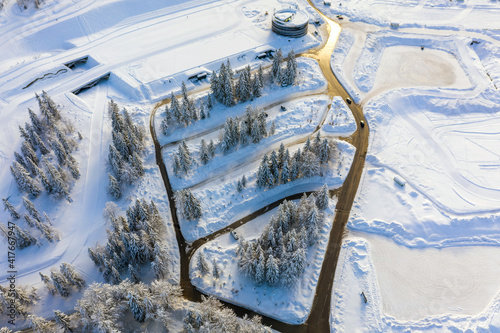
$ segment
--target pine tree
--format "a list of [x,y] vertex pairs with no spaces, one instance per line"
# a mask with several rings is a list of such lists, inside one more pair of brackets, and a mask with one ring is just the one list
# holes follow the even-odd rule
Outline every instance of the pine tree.
[[277,263],[272,254],[270,254],[266,263],[266,271],[265,278],[268,284],[272,286],[277,284],[279,281],[279,267]]
[[70,319],[69,316],[58,310],[54,310],[54,320],[64,331],[65,332],[73,332],[73,328],[72,330],[70,323]]
[[131,156],[131,165],[134,169],[137,174],[137,178],[138,178],[144,175],[145,171],[143,164],[142,159],[137,152],[134,151]]
[[264,77],[262,65],[259,65],[259,68],[257,73],[257,77],[260,88],[263,88],[264,82]]
[[112,170],[115,176],[119,179],[122,173],[122,170],[124,166],[124,162],[123,159],[120,154],[116,148],[113,144],[110,144],[109,147],[108,159]]
[[253,98],[257,98],[261,96],[261,85],[260,83],[257,75],[254,75],[252,80],[251,81],[251,91]]
[[111,269],[110,280],[112,284],[117,285],[121,283],[122,281],[122,279],[119,272],[118,271],[113,265],[111,265]]
[[314,244],[316,240],[318,235],[319,221],[319,214],[316,208],[316,206],[314,206],[309,212],[306,219],[306,230],[308,238],[308,244],[310,245]]
[[[216,99],[220,101],[221,97],[221,89],[220,78],[215,71],[212,71],[211,80],[210,78],[211,90],[213,95]],[[210,105],[209,102],[210,101],[207,101],[207,105]],[[210,100],[210,97],[207,98]],[[209,109],[211,108],[210,106]]]
[[246,187],[247,183],[247,181],[245,175],[243,175],[241,181],[242,186],[245,187]]
[[119,112],[119,108],[117,104],[112,100],[111,100],[108,105],[108,111],[111,117],[112,123],[112,127],[113,131],[117,132],[121,132],[123,130],[124,126],[123,120],[122,117]]
[[39,160],[32,146],[28,141],[24,141],[21,146],[21,150],[25,158],[31,158],[31,160],[37,164],[38,164]]
[[41,154],[44,155],[48,154],[50,151],[46,146],[42,140],[41,139],[39,135],[38,135],[35,131],[34,136],[36,147],[37,145],[40,150]]
[[64,148],[60,142],[58,140],[54,139],[52,142],[52,148],[57,158],[58,162],[58,164],[62,166],[65,165],[68,158],[68,157]]
[[278,157],[279,167],[281,168],[283,165],[285,158],[285,147],[283,143],[283,141],[280,145],[278,152]]
[[310,139],[310,137],[308,137],[303,149],[304,152],[308,152],[307,151],[311,152],[313,151]]
[[10,214],[13,219],[17,219],[16,220],[20,218],[20,216],[17,212],[14,207],[8,200],[8,198],[3,198],[4,210],[10,211],[9,212]]
[[237,184],[237,191],[240,192],[243,190],[243,186],[240,179],[239,181],[238,179]]
[[80,178],[81,175],[79,170],[78,165],[76,161],[73,157],[72,155],[68,155],[68,159],[67,164],[68,164],[68,168],[72,176],[75,180]]
[[174,157],[173,163],[172,167],[175,175],[177,176],[181,169],[182,168],[180,163],[179,158],[177,154],[175,154]]
[[302,173],[304,177],[311,177],[315,176],[319,174],[319,160],[317,156],[313,153],[309,151],[305,151],[303,154],[300,164],[300,168]]
[[178,156],[180,168],[183,172],[187,172],[189,169],[192,163],[192,161],[190,153],[184,140],[183,141],[179,146],[178,149],[177,157]]
[[263,253],[261,249],[256,263],[255,268],[255,276],[254,276],[256,284],[258,285],[262,284],[265,280],[265,258]]
[[269,169],[271,173],[273,181],[272,179],[272,182],[273,184],[279,182],[279,165],[278,158],[276,153],[277,152],[273,150],[271,153],[270,158],[269,165]]
[[15,152],[14,151],[14,155],[16,162],[17,162],[26,169],[27,168],[28,168],[24,159],[19,153]]
[[42,97],[44,100],[45,104],[46,104],[49,111],[54,118],[54,119],[59,120],[61,119],[61,116],[59,110],[57,106],[53,101],[49,95],[44,91],[42,91]]
[[170,97],[171,103],[170,108],[172,117],[177,123],[181,123],[182,121],[180,106],[180,105],[177,99],[172,92]]
[[207,145],[204,139],[201,140],[200,159],[203,164],[207,164],[210,158],[211,158],[209,150]]
[[50,279],[50,277],[40,272],[39,273],[41,280],[47,288],[52,295],[54,295],[57,291],[54,285]]
[[280,180],[282,184],[286,184],[288,181],[290,177],[290,174],[288,165],[288,161],[285,159],[282,166],[281,171]]
[[212,139],[209,144],[208,149],[209,152],[211,157],[213,158],[215,156],[216,148],[215,144],[214,143]]
[[200,108],[200,119],[205,119],[206,117],[205,110],[205,106],[202,104]]
[[52,269],[51,274],[51,278],[54,285],[54,286],[61,296],[65,297],[69,296],[70,292],[69,293],[68,283],[62,274]]
[[220,279],[221,273],[222,273],[218,263],[214,257],[212,264],[213,268],[213,269],[212,273],[214,278],[218,279],[219,277]]
[[316,204],[318,208],[323,210],[327,208],[328,207],[329,199],[329,194],[327,184],[323,185],[321,189],[317,192],[316,197]]
[[80,290],[84,287],[86,283],[79,273],[77,273],[75,269],[72,265],[63,262],[60,267],[61,274],[62,274],[67,281],[69,285],[71,285],[75,286]]
[[297,67],[295,58],[295,54],[293,50],[291,50],[288,55],[287,58],[287,65],[283,75],[282,81],[284,86],[294,85],[296,77],[297,73]]
[[274,135],[276,130],[276,125],[274,119],[271,124],[271,126],[269,131],[269,135]]
[[197,269],[202,273],[200,274],[204,275],[209,272],[210,268],[208,263],[205,258],[205,256],[203,252],[200,252],[200,253],[197,259]]
[[300,155],[297,153],[301,151],[299,150],[294,156],[291,160],[290,173],[289,179],[292,181],[298,178],[299,178],[300,168],[300,161],[298,156]]
[[31,314],[26,317],[26,319],[30,328],[36,333],[47,333],[51,332],[52,328],[51,325],[52,326],[50,322],[41,317],[36,316],[36,315]]
[[41,122],[37,115],[29,108],[28,107],[29,114],[33,129],[37,132],[35,133],[42,134],[43,132],[43,127]]
[[24,197],[23,198],[23,204],[26,209],[31,216],[38,221],[42,221],[42,219],[41,215],[34,205],[28,198]]
[[169,127],[167,118],[164,118],[161,123],[161,128],[163,135],[167,135],[167,134]]
[[322,163],[327,163],[330,161],[331,157],[331,149],[328,141],[326,138],[319,144],[318,151],[318,156],[321,164]]
[[61,130],[56,126],[54,127],[56,134],[57,138],[61,144],[63,146],[66,153],[66,154],[70,154],[72,151],[70,144]]
[[261,162],[257,175],[257,185],[259,188],[263,188],[269,184],[270,179],[272,183],[272,175],[269,169],[269,165],[268,161],[267,154],[265,154]]
[[273,58],[273,60],[271,72],[271,77],[276,83],[280,85],[281,84],[282,76],[282,69],[281,67],[283,59],[281,48],[276,51],[276,52]]
[[194,196],[190,190],[184,190],[185,192],[184,207],[183,212],[184,210],[184,216],[189,220],[196,220],[200,218],[202,213],[201,209],[201,205],[200,201],[196,198]]
[[136,284],[140,282],[140,275],[136,268],[133,265],[129,264],[128,267],[132,283]]

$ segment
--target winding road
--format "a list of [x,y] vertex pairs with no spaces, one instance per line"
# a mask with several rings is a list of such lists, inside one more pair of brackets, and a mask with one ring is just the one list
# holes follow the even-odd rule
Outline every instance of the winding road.
[[[306,322],[300,325],[291,325],[263,315],[263,323],[281,332],[330,332],[330,308],[333,282],[345,227],[356,194],[363,169],[368,145],[369,128],[367,124],[363,129],[358,125],[356,132],[346,139],[357,148],[350,171],[342,187],[330,193],[338,194],[338,200],[335,217],[317,286],[315,296],[310,314]],[[189,262],[192,255],[200,246],[238,227],[271,209],[275,208],[285,200],[299,199],[304,193],[295,194],[272,203],[220,230],[206,237],[199,239],[192,243],[188,244],[181,233],[173,191],[162,156],[162,148],[157,139],[154,123],[155,112],[167,101],[162,101],[155,106],[150,117],[150,132],[155,145],[156,161],[161,173],[168,196],[172,218],[180,253],[180,285],[183,291],[183,297],[188,300],[197,302],[201,300],[202,293],[192,285],[189,276]],[[334,75],[330,66],[330,59],[337,40],[338,34],[332,33],[333,29],[339,30],[339,26],[325,16],[309,1],[310,5],[318,11],[323,18],[327,21],[328,41],[322,48],[297,55],[311,58],[316,60],[328,82],[328,96],[340,96],[344,99],[350,96]],[[230,308],[239,316],[247,315],[252,316],[258,314],[251,310],[223,301],[224,305]],[[361,106],[351,103],[349,107],[357,123],[363,120],[367,123],[364,118]]]

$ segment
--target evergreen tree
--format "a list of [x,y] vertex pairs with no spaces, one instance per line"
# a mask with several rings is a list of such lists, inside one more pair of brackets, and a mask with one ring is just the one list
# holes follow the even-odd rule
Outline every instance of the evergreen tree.
[[173,118],[177,123],[181,123],[182,122],[182,118],[181,114],[180,105],[177,99],[173,93],[172,91],[170,99],[171,101],[170,108],[171,112],[170,112]]
[[172,167],[175,175],[177,176],[181,169],[182,168],[180,163],[179,158],[177,154],[175,154],[174,157],[173,163]]
[[70,292],[69,293],[68,283],[62,274],[52,269],[51,274],[51,278],[54,285],[54,286],[61,296],[65,297],[69,296]]
[[33,331],[35,333],[48,333],[52,331],[52,326],[50,322],[41,317],[36,316],[36,315],[31,314],[26,317],[29,326]]
[[282,69],[281,67],[283,59],[281,48],[276,51],[276,52],[273,58],[273,61],[271,71],[271,77],[277,84],[281,84],[282,78]]
[[108,157],[109,163],[114,174],[118,179],[120,178],[124,165],[124,161],[120,154],[116,148],[113,144],[110,144],[109,147]]
[[216,261],[214,257],[212,264],[213,268],[213,269],[212,273],[214,278],[218,279],[219,278],[220,278],[222,272],[217,261]]
[[308,241],[309,246],[310,245],[314,244],[317,238],[318,234],[319,218],[319,214],[316,208],[316,206],[314,206],[309,212],[307,216],[306,223],[306,229]]
[[54,310],[54,320],[64,331],[65,332],[73,332],[73,330],[70,324],[70,320],[69,316],[58,310]]
[[144,308],[142,304],[142,301],[137,293],[131,290],[128,294],[127,297],[129,307],[134,317],[137,321],[141,323],[145,321],[146,317],[146,313]]
[[265,264],[266,266],[264,254],[261,249],[260,249],[258,258],[256,262],[255,269],[255,274],[254,278],[257,285],[258,285],[262,284],[265,280],[265,271],[266,273]]
[[237,191],[240,192],[243,190],[243,186],[240,179],[239,181],[238,179],[237,184]]
[[[214,95],[217,100],[220,100],[221,93],[220,88],[220,83],[219,78],[216,72],[214,71],[212,71],[211,77],[210,81],[212,94]],[[207,100],[207,105],[209,104]],[[207,98],[210,99],[210,97]]]
[[58,164],[62,166],[65,165],[68,158],[68,157],[64,148],[60,142],[56,139],[55,138],[52,142],[52,148],[57,158],[58,162]]
[[75,269],[72,265],[63,262],[60,267],[61,274],[62,274],[67,281],[69,285],[71,285],[75,286],[80,290],[84,287],[86,283],[79,273],[77,273]]
[[327,163],[330,161],[331,157],[331,150],[330,145],[327,139],[325,138],[318,146],[318,156],[321,164],[322,163]]
[[25,158],[29,158],[34,162],[35,162],[37,165],[39,161],[34,150],[32,146],[28,141],[24,141],[21,146],[21,150]]
[[272,173],[269,169],[269,165],[268,161],[267,154],[265,154],[262,161],[257,174],[257,185],[260,189],[268,185],[273,183]]
[[300,164],[300,168],[302,173],[305,177],[310,177],[315,176],[319,174],[319,160],[317,156],[313,153],[309,151],[305,151],[303,154]]
[[37,210],[35,206],[28,198],[24,197],[23,198],[23,204],[26,209],[31,216],[38,221],[42,221],[42,218],[38,210]]
[[161,128],[163,135],[167,135],[167,134],[169,127],[167,118],[164,118],[161,123]]
[[28,169],[28,167],[24,159],[19,153],[15,152],[14,151],[14,155],[16,162],[17,162],[26,169],[27,167]]
[[245,175],[243,175],[241,181],[242,186],[245,187],[246,187],[247,183],[247,181]]
[[54,119],[59,120],[61,119],[61,116],[59,110],[57,106],[53,101],[49,95],[44,91],[42,91],[42,97],[44,100],[45,104],[46,104],[49,111],[54,118]]
[[136,284],[140,282],[140,274],[137,270],[133,265],[129,264],[128,267],[132,283]]
[[280,180],[282,184],[286,184],[288,181],[290,177],[290,174],[288,165],[288,161],[285,159],[282,166],[281,171]]
[[283,165],[285,158],[285,147],[283,143],[283,141],[280,145],[278,152],[278,159],[279,167],[281,168]]
[[41,139],[39,135],[38,135],[35,131],[34,136],[36,147],[37,145],[40,150],[41,154],[44,155],[48,154],[50,151],[46,146],[42,140]]
[[213,158],[215,156],[216,148],[215,144],[214,143],[212,139],[209,144],[208,149],[209,152],[211,157]]
[[273,150],[271,153],[270,158],[269,165],[269,169],[272,175],[273,183],[277,183],[279,180],[279,165],[278,158],[276,153],[277,152]]
[[68,168],[72,176],[75,180],[80,178],[81,175],[79,170],[78,165],[76,161],[73,157],[72,155],[68,155],[68,159],[67,164],[68,164]]
[[184,216],[189,220],[196,220],[200,218],[202,213],[201,209],[201,205],[200,201],[196,198],[194,196],[190,190],[185,190],[184,212]]
[[317,192],[316,197],[316,204],[318,208],[323,210],[327,208],[328,207],[329,199],[329,194],[327,185],[326,184],[321,187],[321,189]]
[[277,263],[272,254],[270,254],[266,263],[266,273],[265,275],[267,283],[272,286],[277,284],[279,281],[279,267]]
[[209,272],[210,268],[208,263],[206,260],[203,252],[200,252],[200,253],[197,259],[197,269],[202,273],[200,274],[204,275]]
[[295,58],[295,54],[293,50],[291,50],[288,55],[287,65],[283,75],[282,81],[284,86],[294,85],[297,74],[297,67]]
[[269,135],[274,135],[276,130],[276,125],[274,119],[273,122],[272,121],[270,129],[269,131]]
[[144,175],[145,171],[143,164],[142,158],[140,157],[138,153],[134,151],[131,156],[131,165],[134,169],[137,175],[137,179],[138,178]]
[[57,291],[54,285],[50,279],[50,277],[40,272],[39,273],[41,280],[47,288],[52,295],[54,295]]
[[310,139],[310,138],[309,136],[304,146],[303,151],[306,152],[308,151],[311,152],[313,151]]
[[18,218],[19,220],[20,216],[17,212],[14,207],[8,200],[8,198],[4,198],[2,199],[4,206],[4,210],[10,211],[9,212],[12,218],[17,220]]
[[122,279],[119,272],[118,271],[112,264],[110,267],[111,269],[110,280],[112,284],[116,285],[122,282]]
[[37,132],[35,133],[42,134],[43,132],[43,127],[41,122],[37,115],[29,108],[28,107],[29,114],[33,129]]
[[211,158],[209,150],[207,145],[204,139],[201,140],[200,159],[203,164],[207,164],[210,158]]

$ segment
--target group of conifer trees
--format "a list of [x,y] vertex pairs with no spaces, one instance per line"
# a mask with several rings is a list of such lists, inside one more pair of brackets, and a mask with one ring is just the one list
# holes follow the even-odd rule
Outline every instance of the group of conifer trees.
[[[228,117],[221,133],[221,141],[216,145],[212,139],[208,145],[202,138],[199,155],[200,163],[205,164],[216,155],[216,149],[219,148],[222,153],[228,153],[231,149],[240,145],[245,145],[250,142],[257,143],[263,138],[271,134],[273,129],[267,129],[267,114],[261,110],[255,109],[249,106],[241,119]],[[184,139],[178,147],[178,151],[173,155],[172,168],[176,176],[185,175],[196,163]]]
[[191,190],[187,189],[183,189],[175,192],[175,200],[177,209],[181,211],[184,217],[189,220],[196,220],[200,218],[202,214],[201,202],[192,194]]
[[118,106],[112,99],[109,104],[108,109],[112,122],[112,142],[109,146],[108,158],[111,171],[108,175],[109,182],[108,187],[108,191],[113,198],[118,199],[122,196],[122,184],[130,184],[144,175],[145,171],[141,155],[145,148],[145,131],[143,126],[134,124],[129,112],[124,107],[122,115],[119,111]]
[[199,109],[196,105],[197,103],[188,97],[187,89],[184,81],[182,82],[181,89],[181,103],[177,98],[172,91],[170,98],[170,104],[165,106],[165,116],[161,123],[162,132],[166,135],[169,129],[176,126],[187,126],[192,123],[204,118],[210,117],[210,111],[213,106],[212,95],[208,95],[205,102],[201,101]]
[[[250,66],[245,67],[239,74],[237,80],[232,79],[235,75],[229,60],[221,63],[219,71],[213,71],[210,78],[211,92],[205,99],[198,103],[188,97],[186,85],[182,81],[181,90],[181,101],[171,92],[170,103],[165,106],[165,116],[161,123],[162,132],[166,135],[170,129],[176,126],[187,126],[192,123],[210,116],[210,111],[213,107],[215,100],[226,106],[232,106],[239,102],[245,102],[261,96],[261,92],[266,82],[263,68],[260,66],[256,73],[252,75]],[[271,81],[281,86],[287,86],[295,84],[297,73],[297,65],[293,49],[288,55],[286,61],[283,57],[281,49],[279,49],[274,56],[270,75]],[[200,107],[196,106],[201,103]],[[251,127],[247,130],[251,131]]]
[[[0,285],[0,314],[4,314],[6,318],[11,313],[9,307],[14,301],[15,307],[14,309],[16,317],[20,318],[21,316],[26,319],[29,314],[28,309],[33,305],[40,299],[37,292],[36,288],[20,285],[4,287],[5,286]],[[4,333],[1,329],[0,333]]]
[[117,284],[122,281],[121,274],[127,272],[134,283],[140,281],[140,273],[143,266],[149,265],[157,279],[168,278],[169,274],[170,258],[163,240],[165,235],[165,226],[157,207],[152,200],[149,204],[143,199],[137,201],[128,208],[125,216],[118,216],[116,212],[116,205],[112,203],[107,203],[106,214],[112,225],[112,229],[108,231],[108,240],[106,245],[88,249],[90,257],[103,273],[104,281]]
[[285,149],[283,142],[278,151],[272,151],[269,157],[265,154],[262,160],[257,173],[257,186],[260,188],[270,187],[276,184],[284,184],[290,181],[303,177],[311,177],[319,174],[321,165],[327,163],[333,159],[333,143],[326,138],[322,140],[319,131],[313,144],[309,137],[302,150],[298,149],[291,157],[288,149]]
[[[47,93],[43,92],[41,96],[36,95],[42,117],[37,116],[32,110],[28,108],[31,124],[25,123],[24,128],[19,125],[20,135],[24,140],[21,146],[22,155],[16,152],[14,154],[15,160],[11,168],[11,172],[20,190],[36,197],[40,195],[43,187],[48,193],[59,197],[63,197],[70,201],[69,193],[70,183],[70,177],[76,180],[80,177],[77,163],[71,153],[78,147],[76,141],[72,138],[73,132],[72,126],[66,124],[62,118],[59,109]],[[57,159],[57,166],[53,163]]]
[[[21,147],[21,154],[14,152],[14,161],[10,169],[19,190],[28,194],[32,197],[37,197],[41,194],[43,189],[56,199],[65,198],[71,202],[72,200],[69,194],[72,182],[80,177],[78,165],[72,154],[77,147],[77,141],[72,137],[75,135],[73,127],[66,121],[62,117],[58,106],[45,91],[40,95],[36,94],[41,116],[37,115],[33,110],[28,109],[30,121],[25,123],[24,127],[19,126],[20,134],[23,140]],[[45,238],[51,242],[59,239],[58,235],[46,213],[41,214],[36,208],[33,202],[27,197],[23,197],[23,205],[26,211],[23,217],[28,226],[38,229]],[[28,229],[24,229],[15,224],[7,226],[0,224],[0,229],[5,236],[9,230],[15,233],[18,240],[18,248],[22,249],[38,242]],[[8,198],[3,198],[4,209],[10,213],[11,218],[16,220],[22,217],[10,202]],[[81,139],[80,132],[77,136]]]
[[86,283],[79,273],[75,269],[75,267],[67,263],[61,263],[59,271],[52,269],[50,277],[40,272],[39,273],[42,281],[50,292],[54,295],[54,294],[59,293],[63,297],[67,297],[70,295],[71,289],[74,285],[80,292]]
[[269,224],[259,238],[254,241],[246,241],[241,238],[237,250],[240,269],[248,276],[252,278],[259,285],[265,283],[269,285],[290,285],[296,282],[305,269],[308,248],[316,242],[323,218],[322,210],[328,208],[329,193],[325,184],[316,194],[308,196],[304,195],[298,204],[286,200],[279,206],[278,211],[271,219]]

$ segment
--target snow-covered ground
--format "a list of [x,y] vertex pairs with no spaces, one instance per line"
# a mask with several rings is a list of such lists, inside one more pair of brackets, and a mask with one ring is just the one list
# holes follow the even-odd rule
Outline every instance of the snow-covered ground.
[[[258,61],[255,56],[264,50],[282,48],[285,54],[292,49],[298,52],[320,45],[323,33],[314,34],[315,26],[310,24],[310,33],[302,38],[290,40],[271,33],[270,12],[295,4],[312,12],[305,1],[289,1],[237,0],[149,1],[125,0],[83,1],[55,0],[46,2],[38,12],[33,9],[21,12],[15,1],[10,1],[0,14],[0,136],[0,191],[2,199],[8,197],[17,208],[21,210],[21,197],[13,181],[9,168],[12,162],[14,151],[19,151],[21,141],[17,127],[29,119],[27,108],[38,109],[34,94],[45,90],[63,108],[62,112],[84,136],[75,155],[82,175],[70,192],[73,202],[53,202],[44,195],[34,201],[39,210],[47,212],[61,236],[61,241],[18,251],[15,257],[18,273],[17,283],[32,285],[43,289],[38,272],[48,273],[51,267],[57,267],[63,262],[71,262],[89,282],[102,280],[101,275],[88,257],[86,248],[105,243],[107,227],[101,214],[106,202],[112,199],[106,194],[108,145],[111,139],[111,127],[106,104],[112,99],[132,113],[134,120],[148,128],[149,116],[155,102],[167,96],[192,74],[217,68],[222,61],[230,59],[235,70],[250,63],[254,67],[261,63],[266,67],[270,60]],[[122,211],[137,198],[155,201],[168,226],[166,239],[173,262],[172,279],[178,279],[178,250],[164,186],[155,161],[153,146],[147,129],[146,175],[129,189],[117,204]],[[64,300],[41,293],[43,298],[34,310],[39,315],[48,316],[55,307],[64,310],[72,308],[77,298]],[[111,73],[110,79],[76,96],[70,92],[107,73]],[[69,69],[64,64],[85,56],[89,56],[88,62]],[[322,90],[325,83],[309,80],[308,84]],[[8,221],[8,212],[0,211],[1,221]],[[200,89],[203,85],[188,83],[188,89]],[[0,259],[0,266],[5,268],[7,256]],[[5,283],[6,273],[1,271],[0,282]]]
[[354,117],[349,109],[347,105],[340,96],[335,96],[332,101],[331,106],[329,110],[324,123],[320,130],[324,133],[331,135],[348,136],[355,132],[357,127],[355,121]]
[[[190,266],[190,274],[192,282],[197,288],[206,293],[253,310],[270,317],[294,324],[303,323],[307,318],[315,295],[315,291],[335,214],[336,199],[331,199],[329,206],[324,212],[324,217],[317,243],[307,250],[307,266],[304,272],[293,286],[279,286],[273,287],[256,285],[251,278],[246,277],[239,269],[236,251],[238,243],[230,234],[226,234],[200,247],[193,256]],[[238,235],[246,240],[257,239],[278,209],[277,207],[240,227],[235,230]],[[207,261],[211,264],[213,260],[219,263],[223,273],[217,280],[211,273],[202,274],[197,268],[196,264],[199,253],[203,253]]]
[[[500,42],[492,33],[499,23],[492,18],[500,8],[493,2],[436,2],[350,1],[334,4],[329,8],[315,1],[325,12],[344,15],[344,26],[331,61],[333,71],[357,102],[361,104],[370,129],[369,147],[364,170],[348,224],[350,235],[344,240],[335,280],[332,302],[331,331],[499,331],[498,304],[500,284],[496,283],[498,264],[493,258],[497,256],[500,243],[500,169],[499,120],[498,67]],[[402,187],[394,181],[395,176],[407,183]],[[361,291],[368,297],[368,303],[362,302]],[[389,22],[401,23],[399,27],[389,27]]]
[[[201,201],[202,215],[200,219],[193,221],[183,218],[178,211],[179,220],[182,232],[187,241],[193,241],[210,234],[237,221],[238,220],[267,205],[278,200],[291,195],[316,190],[326,183],[330,189],[341,187],[350,169],[355,152],[355,148],[345,141],[335,140],[339,156],[328,166],[328,170],[321,175],[307,178],[301,178],[287,183],[264,189],[258,188],[256,184],[257,172],[261,162],[261,158],[242,166],[208,182],[202,184],[191,189],[194,196]],[[247,185],[241,193],[237,192],[237,181],[241,179],[244,174],[247,180]],[[302,149],[305,144],[300,144],[289,147],[291,156],[298,149]]]

